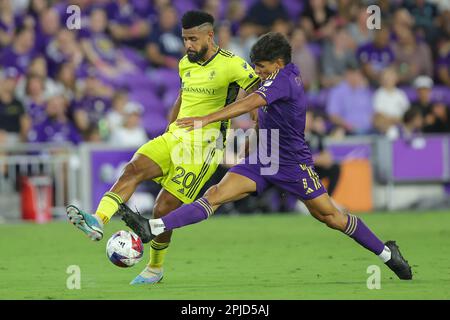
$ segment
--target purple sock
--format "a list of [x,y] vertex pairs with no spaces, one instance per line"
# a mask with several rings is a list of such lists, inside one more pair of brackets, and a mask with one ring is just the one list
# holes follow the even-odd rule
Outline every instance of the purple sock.
[[383,251],[385,246],[383,242],[377,238],[367,226],[360,219],[353,215],[348,214],[348,219],[345,231],[343,232],[352,238],[361,245],[367,249],[378,255]]
[[182,206],[166,215],[161,218],[164,223],[166,231],[192,224],[197,223],[203,220],[208,218],[213,212],[212,208],[208,201],[205,198],[201,198],[190,204]]

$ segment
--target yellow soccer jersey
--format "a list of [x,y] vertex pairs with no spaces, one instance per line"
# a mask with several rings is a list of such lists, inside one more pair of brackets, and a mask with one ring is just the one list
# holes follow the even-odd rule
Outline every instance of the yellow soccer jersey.
[[[179,73],[181,81],[181,104],[178,118],[203,116],[217,111],[236,100],[240,88],[247,90],[260,80],[251,66],[244,60],[228,51],[219,48],[215,55],[207,61],[203,63],[191,63],[186,56],[179,61]],[[210,129],[216,129],[212,132],[221,133],[224,138],[230,122],[230,120],[210,124],[199,130],[188,131],[177,127],[175,123],[172,123],[169,128],[170,132],[183,141],[192,141],[199,142],[200,139],[202,143],[213,141],[219,136],[216,134],[212,134]]]

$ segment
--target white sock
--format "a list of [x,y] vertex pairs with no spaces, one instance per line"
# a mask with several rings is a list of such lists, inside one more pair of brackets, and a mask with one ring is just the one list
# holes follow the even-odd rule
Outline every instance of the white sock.
[[151,219],[149,220],[149,224],[151,229],[151,233],[156,236],[164,232],[165,230],[165,225],[161,218],[157,219]]
[[385,263],[391,259],[391,253],[390,249],[386,246],[385,246],[381,254],[378,255],[378,256],[383,262],[384,263]]

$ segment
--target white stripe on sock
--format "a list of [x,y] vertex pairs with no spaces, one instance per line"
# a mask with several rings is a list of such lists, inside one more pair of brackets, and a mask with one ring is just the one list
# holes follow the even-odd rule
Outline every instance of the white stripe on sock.
[[157,219],[151,219],[149,220],[149,224],[151,229],[151,233],[156,236],[164,232],[165,230],[165,225],[161,218]]
[[377,256],[384,262],[382,263],[385,263],[391,259],[391,253],[390,249],[386,246],[385,246],[381,254]]

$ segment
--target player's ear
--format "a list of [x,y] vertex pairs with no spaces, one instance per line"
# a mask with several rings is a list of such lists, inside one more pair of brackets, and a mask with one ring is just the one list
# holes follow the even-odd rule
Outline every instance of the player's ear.
[[281,58],[277,58],[275,61],[277,65],[279,68],[283,68],[285,65],[284,60]]
[[214,31],[209,31],[208,34],[210,42],[213,43],[214,41]]

